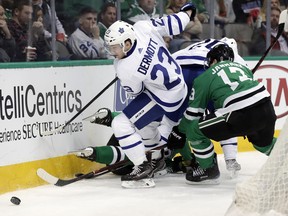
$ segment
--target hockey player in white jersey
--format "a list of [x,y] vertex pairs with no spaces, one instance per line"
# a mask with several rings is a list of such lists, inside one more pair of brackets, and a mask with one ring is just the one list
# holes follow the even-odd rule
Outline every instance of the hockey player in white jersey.
[[[172,54],[174,58],[181,66],[185,80],[189,82],[186,82],[190,91],[191,89],[188,83],[193,81],[196,77],[203,73],[208,66],[206,64],[204,66],[207,54],[211,49],[217,45],[225,43],[226,44],[233,49],[234,55],[234,61],[243,65],[247,66],[247,64],[243,58],[238,54],[237,44],[235,40],[231,38],[225,37],[219,40],[215,39],[207,39],[191,45],[184,49],[178,51]],[[233,138],[226,140],[220,141],[220,144],[224,153],[224,156],[227,170],[230,172],[230,177],[236,177],[237,173],[241,168],[240,164],[236,161],[237,149],[237,137]],[[207,149],[207,152],[214,151],[213,145],[210,145],[211,149]],[[208,108],[212,112],[213,107],[211,103]]]
[[[153,180],[153,169],[145,154],[145,150],[156,146],[165,144],[173,126],[177,125],[182,116],[184,111],[187,106],[187,87],[184,81],[181,68],[175,61],[166,48],[163,36],[170,36],[179,34],[184,28],[190,20],[194,18],[196,10],[193,4],[187,4],[182,7],[180,12],[169,16],[157,19],[152,19],[148,21],[140,21],[134,24],[134,26],[122,21],[117,21],[109,27],[105,34],[104,38],[107,48],[111,54],[115,56],[114,65],[117,75],[120,80],[122,87],[131,95],[136,98],[124,109],[122,113],[114,118],[112,122],[112,129],[121,147],[125,154],[135,165],[131,173],[121,178],[123,187],[134,187],[134,183],[141,183],[141,186],[148,187],[153,187],[155,184]],[[145,137],[141,137],[141,131],[145,129]],[[162,120],[160,125],[156,123],[160,118]]]

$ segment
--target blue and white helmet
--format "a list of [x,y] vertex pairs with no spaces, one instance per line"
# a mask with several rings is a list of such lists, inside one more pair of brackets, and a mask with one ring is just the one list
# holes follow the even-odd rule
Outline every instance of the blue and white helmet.
[[115,45],[119,44],[123,49],[123,52],[127,53],[124,50],[125,41],[130,40],[132,44],[131,48],[132,47],[136,40],[136,38],[133,26],[126,22],[119,20],[115,22],[106,30],[104,37],[105,45],[108,46]]

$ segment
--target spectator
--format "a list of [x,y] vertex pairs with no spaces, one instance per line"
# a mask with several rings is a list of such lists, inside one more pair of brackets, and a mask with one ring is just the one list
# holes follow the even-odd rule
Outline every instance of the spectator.
[[8,62],[13,58],[15,54],[15,50],[16,46],[15,41],[10,32],[7,25],[6,20],[5,9],[0,4],[0,62]]
[[[254,30],[251,43],[250,50],[250,55],[263,55],[266,49],[266,23],[262,21],[261,28],[257,29]],[[271,53],[273,55],[285,55],[285,57],[288,53],[288,39],[287,32],[283,32],[276,43],[273,47]],[[278,7],[272,7],[271,10],[271,44],[275,41],[278,30],[278,26],[279,18],[281,11]]]
[[[267,0],[263,0],[263,4],[261,8],[260,15],[260,20],[261,22],[265,22],[266,20],[266,14],[267,4]],[[271,7],[276,7],[280,8],[281,4],[280,6],[280,1],[278,0],[271,0]]]
[[121,14],[127,14],[133,6],[135,2],[135,0],[127,0],[123,1],[119,1],[122,3],[120,5],[121,9]]
[[11,19],[12,17],[12,16],[13,0],[1,0],[1,4],[2,6],[5,10],[5,14],[7,18],[7,19]]
[[217,0],[215,6],[215,24],[219,24],[223,27],[225,24],[232,23],[235,21],[235,14],[233,10],[232,3],[232,1],[230,0]]
[[259,12],[262,5],[261,2],[261,0],[233,0],[232,4],[235,15],[236,16],[235,23],[246,23],[250,25],[253,25],[253,21],[254,23],[258,17]]
[[[51,13],[51,9],[48,3],[44,0],[32,0],[32,4],[41,8],[43,13],[43,21],[45,38],[51,40],[52,36],[51,31],[52,24],[51,19],[52,21]],[[62,24],[56,14],[55,18],[56,26],[56,34],[66,35],[65,31]],[[66,39],[65,40],[66,42]]]
[[97,11],[90,7],[84,7],[79,14],[79,26],[71,35],[68,40],[68,44],[76,58],[81,59],[102,59],[108,57],[106,52],[104,48],[104,40],[100,37],[100,33],[99,28],[97,24]]
[[208,23],[209,19],[209,14],[207,10],[206,3],[207,0],[206,1],[204,0],[193,0],[193,4],[196,6],[197,10],[197,17],[201,23]]
[[50,43],[45,37],[45,29],[43,23],[43,17],[44,15],[42,9],[36,5],[33,6],[32,21],[32,29],[31,27],[32,43],[33,47],[35,47],[37,51],[37,60],[40,61],[52,60],[52,52]]
[[[122,16],[122,20],[124,20],[132,25],[136,22],[142,20],[149,20],[152,18],[158,18],[161,16],[160,15],[156,7],[156,0],[135,0],[136,3],[131,6],[130,10],[127,14],[126,16]],[[164,40],[167,48],[169,47],[169,42],[170,44],[171,38],[169,37],[163,37]]]
[[[16,53],[14,57],[13,61],[33,61],[35,60],[40,61],[47,60],[51,60],[50,58],[46,58],[46,53],[43,53],[43,50],[47,51],[47,48],[42,46],[47,45],[40,39],[44,37],[43,25],[39,22],[33,22],[31,27],[31,31],[33,28],[34,34],[41,34],[36,37],[30,37],[28,32],[29,30],[29,23],[31,19],[33,9],[31,5],[29,0],[20,0],[14,2],[12,13],[12,19],[7,21],[8,27],[12,36],[14,37],[16,44]],[[33,45],[33,48],[29,47]],[[37,38],[37,40],[33,39]]]
[[117,20],[117,9],[114,3],[109,2],[105,4],[104,4],[101,9],[100,13],[98,15],[98,24],[100,31],[100,37],[103,38],[104,38],[105,33],[108,28]]
[[130,10],[125,17],[124,14],[121,18],[132,25],[136,22],[142,20],[148,20],[152,18],[159,18],[159,13],[156,7],[156,0],[135,0],[135,3],[131,8]]
[[[193,20],[195,21],[190,21],[182,33],[176,36],[174,36],[170,43],[169,52],[173,53],[181,48],[181,44],[182,44],[187,41],[192,43],[191,41],[199,42],[200,40],[200,36],[202,32],[202,25],[200,21],[198,19],[196,15]],[[166,9],[167,16],[179,12],[181,7],[189,1],[187,0],[169,0]]]

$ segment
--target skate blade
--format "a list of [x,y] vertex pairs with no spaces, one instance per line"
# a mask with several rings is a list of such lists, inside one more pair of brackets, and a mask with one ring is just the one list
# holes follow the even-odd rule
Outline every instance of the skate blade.
[[151,178],[147,178],[149,179],[143,179],[135,181],[131,180],[133,181],[123,181],[121,182],[121,186],[124,188],[133,189],[146,188],[150,188],[155,187],[155,183],[153,179]]
[[81,120],[86,121],[87,121],[91,122],[95,120],[96,118],[94,113],[93,115],[86,117]]
[[78,157],[86,157],[86,155],[91,154],[91,150],[87,150],[83,149],[85,150],[77,150],[69,151],[68,154],[70,154],[74,155]]
[[186,180],[186,183],[190,185],[216,185],[220,184],[220,179],[218,178],[216,179],[210,179],[198,182],[197,182]]
[[158,171],[154,173],[154,177],[160,177],[166,175],[168,173],[167,169],[163,169],[163,170]]
[[227,178],[229,179],[233,179],[237,178],[239,174],[239,170],[228,170]]
[[107,112],[97,112],[89,116],[82,119],[84,121],[89,121],[91,122],[95,121],[96,118],[100,118],[101,119],[107,116]]

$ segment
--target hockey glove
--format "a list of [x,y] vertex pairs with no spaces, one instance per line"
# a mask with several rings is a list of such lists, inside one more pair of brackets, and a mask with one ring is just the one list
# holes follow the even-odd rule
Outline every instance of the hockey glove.
[[178,130],[178,126],[174,126],[176,127],[173,127],[172,131],[169,136],[168,139],[167,143],[167,147],[171,150],[178,149],[182,149],[184,147],[186,140],[186,135],[182,133]]
[[196,7],[191,3],[187,3],[181,7],[180,10],[181,11],[185,12],[191,10],[192,10],[192,12],[190,16],[190,21],[194,21],[194,18],[196,14]]

